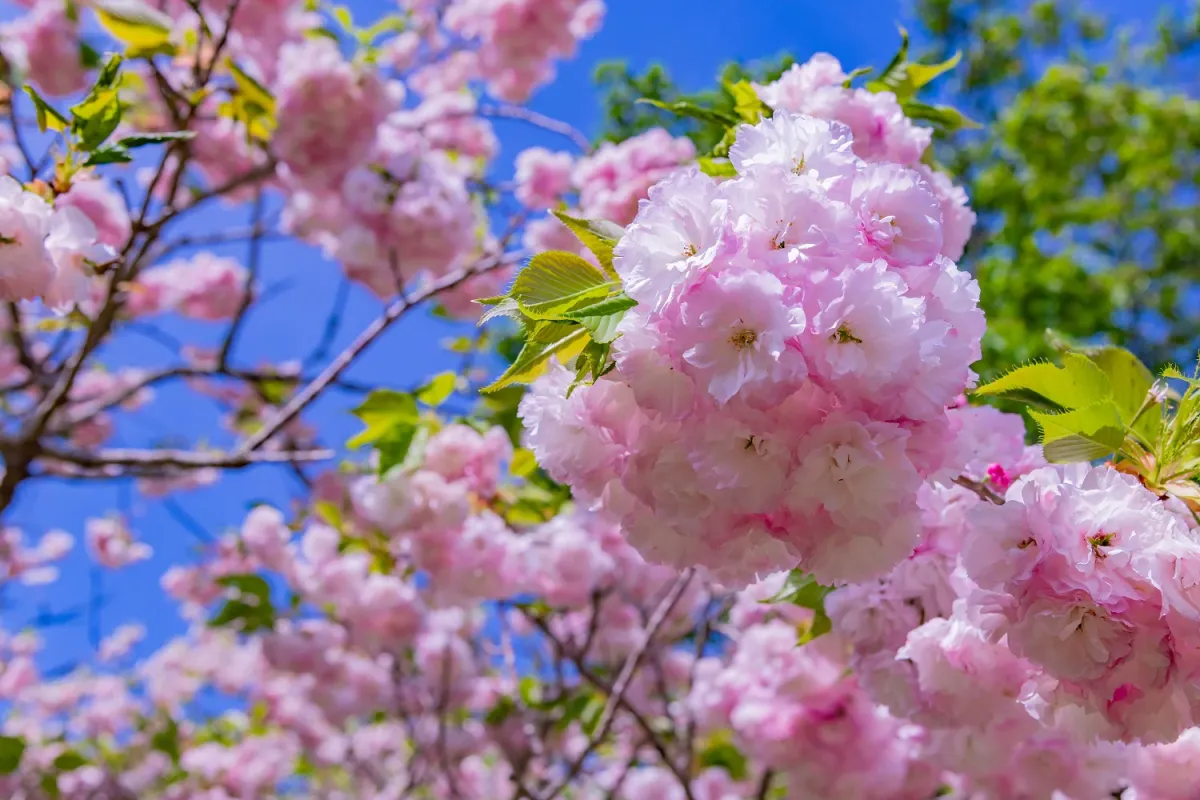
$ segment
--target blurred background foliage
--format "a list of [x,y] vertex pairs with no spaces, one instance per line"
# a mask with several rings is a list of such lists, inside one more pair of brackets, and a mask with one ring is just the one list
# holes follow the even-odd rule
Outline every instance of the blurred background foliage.
[[[1115,25],[1091,3],[1074,0],[915,0],[909,15],[914,54],[927,63],[942,61],[961,49],[963,62],[931,87],[937,101],[954,105],[984,126],[935,142],[935,159],[966,188],[980,220],[961,263],[978,277],[990,324],[981,371],[985,377],[1031,358],[1053,355],[1053,340],[1104,339],[1130,348],[1150,364],[1194,361],[1200,340],[1200,209],[1196,182],[1200,165],[1200,102],[1195,97],[1200,49],[1200,0],[1169,4],[1154,18],[1145,15],[1135,27]],[[606,117],[604,140],[619,141],[656,125],[692,137],[702,153],[714,145],[723,131],[635,102],[642,97],[733,109],[734,98],[720,87],[743,78],[766,83],[812,53],[796,51],[760,63],[728,65],[709,90],[685,93],[661,65],[637,73],[621,62],[603,64],[597,71]]]

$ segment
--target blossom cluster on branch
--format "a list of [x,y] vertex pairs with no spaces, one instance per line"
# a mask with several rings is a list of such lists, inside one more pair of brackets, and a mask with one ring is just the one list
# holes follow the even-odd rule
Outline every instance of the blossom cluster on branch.
[[[1184,800],[1200,793],[1198,625],[1200,376],[1168,369],[1160,381],[1123,349],[1085,346],[975,388],[984,324],[975,280],[957,267],[975,220],[964,191],[932,165],[931,141],[972,123],[952,108],[922,103],[920,89],[954,65],[909,62],[907,40],[889,68],[868,80],[821,53],[770,82],[726,84],[733,109],[659,103],[726,129],[709,153],[663,127],[597,147],[573,127],[521,106],[602,22],[601,0],[408,0],[366,25],[348,7],[311,0],[26,0],[0,31],[0,167],[0,512],[0,587],[16,595],[53,582],[78,549],[95,577],[146,569],[167,532],[146,528],[134,505],[88,511],[79,531],[24,529],[13,521],[37,484],[122,481],[143,502],[159,502],[201,541],[199,558],[160,577],[186,632],[165,642],[140,619],[100,629],[97,597],[87,603],[93,659],[60,671],[49,666],[50,634],[6,617],[0,636],[0,794],[22,800],[257,800],[261,798],[520,800],[897,800],[1034,798]],[[316,343],[285,361],[264,361],[245,343],[247,320],[276,293],[263,268],[279,238],[320,250],[343,278],[325,325],[295,324]],[[349,370],[401,317],[435,303],[443,316],[488,324],[446,344],[460,365],[405,390],[364,384]],[[277,465],[296,485],[290,502],[258,503],[225,535],[206,530],[174,499],[236,469]],[[127,426],[182,390],[218,409],[215,431],[169,408],[170,431],[148,448],[126,447]],[[357,397],[358,435],[332,443],[312,407],[337,392]],[[564,145],[527,148],[501,171],[497,118],[534,126]],[[1028,446],[1024,418],[968,402],[967,392],[1029,403],[1044,446]],[[338,351],[348,300],[357,290],[377,316]],[[136,335],[161,345],[161,363],[126,363],[121,343]],[[476,391],[498,355],[508,366],[490,387]]]

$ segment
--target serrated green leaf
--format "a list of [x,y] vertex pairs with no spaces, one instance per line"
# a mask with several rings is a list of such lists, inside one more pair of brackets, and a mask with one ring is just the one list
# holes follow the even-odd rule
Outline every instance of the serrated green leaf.
[[1153,374],[1131,351],[1115,346],[1105,346],[1088,352],[1087,357],[1101,369],[1108,378],[1112,398],[1121,414],[1122,421],[1128,425],[1143,406],[1154,381]]
[[564,319],[577,321],[590,332],[592,340],[599,344],[609,344],[617,338],[616,329],[627,311],[636,306],[637,302],[623,293],[621,293],[563,314]]
[[[1113,400],[1106,398],[1086,406],[1060,413],[1029,412],[1042,431],[1042,445],[1047,448],[1047,458],[1071,458],[1075,461],[1084,447],[1076,439],[1083,440],[1095,446],[1086,451],[1089,457],[1077,459],[1089,461],[1104,457],[1120,449],[1124,441],[1125,435],[1120,413]],[[1062,446],[1049,447],[1056,441],[1073,439]]]
[[97,77],[96,86],[101,89],[117,88],[120,78],[120,68],[123,62],[123,57],[118,53],[108,53],[104,61],[103,65]]
[[1191,382],[1192,378],[1186,375],[1175,365],[1168,365],[1162,369],[1161,374],[1163,378],[1182,380]]
[[549,251],[535,255],[518,275],[509,294],[525,315],[538,320],[556,319],[593,299],[602,297],[611,291],[613,284],[598,270],[579,256],[565,251]]
[[595,256],[610,279],[615,280],[619,279],[612,267],[614,248],[624,233],[624,228],[606,220],[586,220],[577,218],[555,210],[554,214],[580,241]]
[[436,408],[446,401],[455,391],[457,386],[458,376],[454,371],[445,371],[435,376],[421,388],[416,391],[416,399],[429,406]]
[[12,774],[18,769],[27,745],[23,738],[12,736],[0,736],[0,775],[7,775]]
[[190,140],[196,136],[195,132],[189,131],[176,131],[171,132],[140,134],[122,138],[117,141],[117,146],[129,149],[135,149],[145,146]]
[[540,322],[534,332],[528,338],[513,364],[494,382],[480,391],[484,393],[491,393],[515,383],[528,383],[541,374],[550,358],[556,354],[582,341],[587,341],[588,331],[578,324],[567,322]]
[[23,88],[30,97],[35,107],[36,118],[39,128],[43,133],[49,130],[60,132],[66,130],[70,123],[66,117],[56,110],[29,84],[25,84]]
[[975,390],[974,394],[981,396],[1008,397],[1018,394],[1027,399],[1038,399],[1045,407],[1069,410],[1086,406],[1111,395],[1111,388],[1103,371],[1086,357],[1079,354],[1069,353],[1064,355],[1064,366],[1060,367],[1046,362],[1032,363],[1018,368]]
[[1044,445],[1043,450],[1046,460],[1051,463],[1074,463],[1089,462],[1108,457],[1114,452],[1112,448],[1102,444],[1077,435],[1071,435],[1056,440]]
[[411,394],[390,390],[382,389],[372,392],[352,413],[365,423],[366,428],[347,442],[347,447],[354,449],[379,440],[396,427],[415,424],[419,418],[419,412],[415,400]]

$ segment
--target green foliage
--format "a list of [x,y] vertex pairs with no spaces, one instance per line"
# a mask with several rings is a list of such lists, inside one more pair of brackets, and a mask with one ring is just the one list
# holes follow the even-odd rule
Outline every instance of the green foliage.
[[793,569],[789,573],[782,588],[776,595],[762,602],[767,603],[787,603],[809,609],[815,613],[808,630],[801,636],[802,641],[808,641],[829,632],[832,626],[829,618],[824,609],[824,599],[832,591],[832,587],[824,586],[818,583],[809,575],[798,569]]
[[0,736],[0,775],[6,775],[14,773],[18,769],[27,744],[23,738],[12,736]]
[[717,731],[710,735],[703,743],[697,754],[697,765],[700,769],[715,767],[724,769],[732,779],[739,781],[746,779],[748,772],[748,764],[746,756],[734,745],[731,734],[726,731]]
[[612,266],[612,250],[623,231],[611,222],[581,220],[559,213],[559,218],[596,257],[602,268],[597,268],[576,254],[563,251],[551,251],[535,255],[519,273],[507,294],[476,301],[490,307],[481,319],[481,324],[500,316],[510,317],[521,324],[520,347],[501,376],[481,391],[488,395],[518,384],[531,382],[543,372],[551,359],[557,356],[563,363],[575,362],[576,379],[571,389],[583,382],[594,381],[611,369],[610,345],[618,337],[617,328],[624,314],[637,303],[624,294]]
[[232,626],[241,632],[248,634],[256,631],[273,628],[276,620],[276,611],[270,598],[270,586],[262,576],[250,574],[222,576],[216,579],[217,585],[233,591],[217,613],[209,622],[209,627],[219,627]]
[[102,27],[115,39],[124,44],[128,58],[149,58],[155,55],[174,55],[175,48],[170,41],[172,22],[170,18],[140,0],[97,0],[93,5],[96,16]]
[[407,426],[415,426],[419,419],[419,412],[415,398],[410,393],[381,389],[370,393],[364,401],[351,412],[366,424],[365,429],[346,443],[349,448],[356,449],[368,444],[376,443],[397,429]]
[[229,90],[229,100],[218,106],[218,114],[241,123],[245,127],[248,141],[267,142],[276,127],[276,103],[274,97],[269,90],[241,68],[231,59],[227,59],[225,63],[235,85]]
[[1030,416],[1037,423],[1048,460],[1060,463],[1108,458],[1118,452],[1131,453],[1137,447],[1149,444],[1156,431],[1153,415],[1146,414],[1152,399],[1150,392],[1153,382],[1151,373],[1133,354],[1120,348],[1107,346],[1063,353],[1063,367],[1047,363],[1034,363],[1016,369],[978,388],[974,394],[985,397],[1002,397],[1039,409],[1030,411]]
[[986,134],[937,143],[937,160],[963,183],[980,218],[962,265],[976,274],[989,323],[983,360],[985,376],[999,366],[1052,355],[1043,333],[1048,326],[1074,337],[1100,336],[1127,347],[1152,366],[1191,355],[1198,343],[1197,304],[1187,299],[1196,252],[1200,251],[1200,213],[1193,196],[1200,177],[1200,102],[1181,89],[1193,71],[1186,60],[1200,49],[1200,39],[1176,11],[1165,16],[1156,36],[1148,36],[1148,20],[1124,34],[1086,4],[1055,0],[921,0],[915,5],[932,60],[962,51],[961,65],[941,82],[939,95],[986,123]]

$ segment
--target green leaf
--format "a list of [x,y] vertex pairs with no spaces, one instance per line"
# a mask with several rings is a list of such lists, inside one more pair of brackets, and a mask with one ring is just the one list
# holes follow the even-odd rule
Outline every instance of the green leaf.
[[698,754],[699,765],[704,768],[715,767],[723,768],[734,780],[740,781],[745,779],[748,773],[746,756],[733,744],[730,734],[721,731],[709,737]]
[[855,69],[851,71],[843,82],[843,88],[847,89],[851,88],[854,80],[860,77],[864,77],[874,71],[873,67],[867,66],[863,66]]
[[375,443],[378,456],[378,465],[377,474],[383,478],[394,468],[408,466],[411,460],[410,455],[423,453],[424,443],[428,438],[429,432],[426,426],[403,423],[394,427]]
[[576,359],[576,375],[567,392],[568,399],[579,385],[583,383],[593,384],[601,377],[615,367],[610,357],[611,349],[610,344],[589,341]]
[[897,26],[901,37],[901,46],[881,74],[880,81],[884,81],[897,70],[907,63],[909,47],[909,35],[906,29],[902,26]]
[[101,89],[97,88],[85,99],[71,108],[73,120],[72,129],[78,135],[80,148],[88,152],[97,150],[120,125],[122,109],[116,88]]
[[353,31],[355,28],[351,11],[346,5],[338,4],[332,7],[332,13],[334,17],[343,27],[346,31]]
[[725,133],[709,154],[707,158],[714,159],[722,159],[727,157],[732,147],[736,142],[739,125],[727,129]]
[[70,123],[68,119],[55,109],[29,84],[25,84],[23,88],[30,97],[34,104],[36,113],[36,117],[39,128],[43,133],[49,130],[62,132],[66,130]]
[[178,726],[174,718],[168,716],[164,725],[154,733],[150,740],[152,748],[169,756],[174,764],[178,764],[180,757],[179,733]]
[[0,775],[8,775],[14,773],[18,768],[27,745],[23,738],[11,736],[0,736]]
[[598,270],[578,255],[562,251],[548,251],[534,256],[516,278],[508,296],[516,301],[522,312],[534,319],[546,320],[559,318],[566,312],[577,308],[590,299],[605,295],[612,289],[612,283]]
[[266,580],[261,576],[254,574],[235,574],[219,577],[214,581],[218,586],[235,589],[242,595],[253,597],[263,602],[269,602],[270,588]]
[[422,387],[416,391],[416,398],[421,402],[432,407],[438,407],[448,399],[455,391],[458,379],[457,373],[453,371],[447,371],[438,374]]
[[525,448],[518,448],[514,451],[509,468],[509,472],[516,477],[526,477],[535,471],[538,466],[536,458],[532,452]]
[[196,136],[195,132],[189,131],[176,131],[172,132],[141,134],[125,137],[117,141],[117,146],[129,149],[134,149],[151,145],[191,140]]
[[384,389],[373,391],[352,413],[365,423],[366,429],[347,441],[347,447],[355,449],[379,440],[397,426],[414,425],[419,419],[419,412],[415,400],[411,394]]
[[555,215],[596,257],[610,279],[616,280],[617,276],[612,266],[614,248],[624,233],[624,228],[606,220],[587,220],[576,218],[561,212],[555,211]]
[[120,68],[124,58],[118,53],[108,53],[102,67],[97,77],[96,87],[100,89],[108,89],[117,87],[120,79]]
[[98,149],[92,152],[83,165],[88,167],[119,163],[129,163],[133,161],[132,156],[122,147],[115,145]]
[[1073,353],[1064,354],[1064,367],[1045,362],[1040,362],[1022,366],[975,390],[975,395],[1014,398],[1055,410],[1080,408],[1110,396],[1112,391],[1106,375],[1085,356]]
[[[1042,432],[1042,441],[1047,459],[1056,463],[1065,463],[1071,461],[1091,461],[1109,455],[1122,447],[1125,436],[1120,413],[1113,399],[1105,398],[1090,405],[1060,413],[1030,412],[1031,416],[1038,424]],[[1062,444],[1051,446],[1062,440],[1069,440]]]
[[226,64],[235,82],[239,94],[269,115],[273,117],[276,110],[275,99],[269,90],[241,68],[231,59],[227,59]]
[[734,110],[741,121],[753,124],[761,120],[770,110],[760,99],[756,90],[751,82],[746,80],[742,80],[735,83],[725,83],[725,89],[734,98]]
[[113,38],[125,44],[128,57],[149,57],[159,53],[170,54],[175,51],[170,42],[172,22],[170,18],[140,0],[98,0],[92,6],[101,25]]
[[612,343],[617,337],[616,329],[627,311],[638,303],[623,292],[599,301],[563,314],[564,318],[578,322],[590,332],[593,341],[600,344]]
[[649,98],[638,98],[637,103],[648,104],[670,112],[678,116],[695,119],[724,126],[730,126],[738,123],[738,119],[731,115],[711,109],[704,108],[687,101],[682,100],[669,103],[660,100]]
[[704,156],[697,158],[697,163],[701,171],[706,174],[715,177],[737,177],[737,172],[732,162],[725,158],[715,158]]
[[793,569],[789,573],[781,590],[774,596],[763,602],[768,603],[788,603],[814,611],[814,616],[808,635],[809,640],[832,630],[831,622],[824,609],[824,598],[832,591],[832,587],[824,586],[818,583],[809,575],[798,569]]
[[99,68],[103,62],[100,54],[96,49],[86,42],[80,41],[80,63],[83,68],[87,70],[91,70]]
[[74,750],[66,750],[57,756],[53,762],[53,766],[58,770],[62,772],[68,772],[76,769],[89,763],[88,760]]
[[901,105],[909,119],[922,120],[932,123],[937,129],[950,133],[963,129],[978,129],[983,126],[972,120],[953,107],[946,105],[931,105],[912,100],[908,100]]
[[539,324],[526,342],[513,364],[494,382],[480,391],[484,393],[491,393],[517,382],[527,383],[540,375],[549,359],[556,354],[586,339],[588,330],[577,324],[568,322],[548,322]]
[[962,52],[957,50],[954,56],[940,63],[932,64],[910,63],[906,65],[906,83],[915,90],[922,88],[941,75],[952,70],[961,62]]
[[492,726],[497,726],[503,724],[511,715],[517,711],[517,707],[512,698],[505,695],[500,697],[494,706],[485,714],[484,719],[485,724]]
[[1123,422],[1128,426],[1145,404],[1149,392],[1154,382],[1154,376],[1150,371],[1131,351],[1115,346],[1106,346],[1087,352],[1087,357],[1101,369],[1108,378],[1111,389],[1111,396],[1119,411]]

